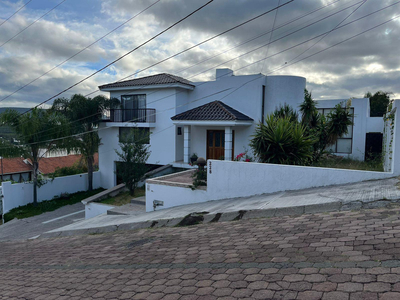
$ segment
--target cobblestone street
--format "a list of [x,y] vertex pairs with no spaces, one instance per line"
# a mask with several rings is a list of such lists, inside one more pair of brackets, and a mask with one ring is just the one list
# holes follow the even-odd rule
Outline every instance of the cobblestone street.
[[152,229],[50,239],[41,239],[0,243],[0,299],[194,299],[352,299],[400,299],[400,207],[390,209],[378,209],[353,212],[321,214],[215,223],[188,227]]

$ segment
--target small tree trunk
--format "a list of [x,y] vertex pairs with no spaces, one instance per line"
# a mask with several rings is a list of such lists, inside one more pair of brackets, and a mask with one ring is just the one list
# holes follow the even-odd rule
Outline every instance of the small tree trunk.
[[33,202],[34,206],[37,206],[37,190],[38,172],[38,163],[37,161],[33,161]]
[[88,190],[91,191],[93,190],[93,168],[94,158],[93,156],[89,156],[87,159],[88,167]]

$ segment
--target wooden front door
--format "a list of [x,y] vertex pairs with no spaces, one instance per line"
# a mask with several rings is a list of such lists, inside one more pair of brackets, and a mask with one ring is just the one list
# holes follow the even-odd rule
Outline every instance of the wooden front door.
[[224,152],[225,148],[225,131],[223,130],[207,130],[207,159],[223,159],[225,154]]

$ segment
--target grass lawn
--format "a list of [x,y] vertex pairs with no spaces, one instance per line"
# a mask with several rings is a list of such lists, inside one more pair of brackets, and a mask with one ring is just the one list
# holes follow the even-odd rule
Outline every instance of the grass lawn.
[[145,187],[143,186],[144,187],[138,188],[135,191],[134,196],[131,196],[129,192],[124,192],[117,195],[118,196],[108,198],[101,201],[99,202],[101,203],[116,206],[121,206],[127,204],[129,204],[132,198],[136,198],[138,197],[145,196]]
[[381,159],[377,159],[369,161],[360,161],[347,158],[335,157],[326,157],[328,158],[323,158],[318,162],[311,166],[317,167],[334,168],[346,169],[361,170],[376,171],[383,172],[383,165]]
[[105,190],[101,188],[91,191],[83,192],[79,192],[63,197],[51,200],[39,202],[36,207],[31,203],[27,205],[18,207],[11,210],[3,216],[6,223],[7,222],[15,218],[20,219],[26,218],[34,216],[39,215],[45,212],[53,211],[63,206],[78,203],[82,200]]

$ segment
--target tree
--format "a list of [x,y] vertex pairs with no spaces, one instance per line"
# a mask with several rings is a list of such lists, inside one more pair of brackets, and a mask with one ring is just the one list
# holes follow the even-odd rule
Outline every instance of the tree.
[[66,141],[65,147],[70,150],[74,150],[83,155],[87,165],[88,173],[88,191],[94,190],[93,189],[94,155],[98,150],[101,141],[96,129],[102,119],[103,113],[106,110],[116,106],[120,101],[117,99],[109,99],[103,96],[97,96],[92,99],[82,96],[84,95],[75,94],[69,99],[63,98],[59,98],[54,101],[52,108],[52,110],[61,112],[67,117],[71,125],[71,132],[74,136]]
[[139,182],[141,181],[148,170],[146,163],[150,155],[149,145],[145,144],[149,139],[149,133],[143,132],[145,131],[140,131],[136,128],[132,128],[132,132],[126,136],[119,144],[122,152],[115,150],[117,154],[120,158],[122,163],[120,165],[119,171],[123,181],[126,185],[129,190],[131,195],[133,196],[134,192],[137,187]]
[[353,124],[352,119],[353,115],[350,113],[349,104],[347,103],[342,104],[342,103],[337,104],[333,110],[326,116],[318,113],[315,102],[312,98],[312,94],[306,89],[305,90],[304,102],[300,106],[300,111],[302,114],[302,123],[305,127],[308,134],[316,138],[313,147],[314,151],[312,161],[318,161],[328,146],[336,143],[337,139],[348,133],[348,127]]
[[8,110],[0,115],[0,120],[3,126],[4,125],[10,126],[16,134],[16,140],[20,142],[16,144],[9,143],[10,151],[13,151],[15,156],[23,155],[22,156],[31,160],[33,167],[33,181],[34,205],[37,205],[38,170],[40,159],[44,156],[46,152],[61,148],[60,147],[60,143],[58,139],[69,134],[68,130],[67,121],[65,117],[56,112],[48,111],[42,109],[34,108],[33,110],[25,114],[21,115],[15,110]]
[[312,98],[312,93],[305,89],[304,92],[304,101],[300,106],[300,112],[302,115],[302,124],[307,127],[310,128],[315,127],[317,123],[317,119],[318,113],[315,102]]
[[390,102],[390,95],[393,93],[389,92],[378,91],[373,95],[369,92],[368,91],[364,96],[364,98],[369,98],[370,100],[370,117],[382,117],[386,112],[388,106]]

